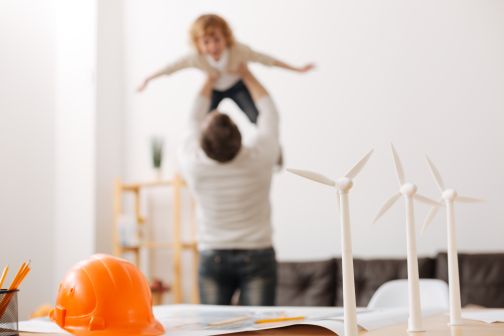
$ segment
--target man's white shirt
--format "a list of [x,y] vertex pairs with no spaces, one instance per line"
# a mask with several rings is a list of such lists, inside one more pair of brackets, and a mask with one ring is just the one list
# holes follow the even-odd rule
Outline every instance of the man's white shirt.
[[259,112],[256,132],[247,143],[243,143],[239,154],[230,163],[219,163],[207,157],[200,145],[201,125],[209,110],[210,100],[202,96],[197,96],[189,120],[189,131],[179,151],[179,157],[182,173],[196,201],[199,232],[199,249],[251,249],[272,247],[272,235],[270,193],[273,170],[279,155],[279,117],[275,105],[270,97],[266,96],[255,102]]

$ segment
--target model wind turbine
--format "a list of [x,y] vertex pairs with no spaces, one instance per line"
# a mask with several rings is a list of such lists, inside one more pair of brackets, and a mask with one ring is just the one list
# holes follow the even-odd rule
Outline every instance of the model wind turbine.
[[387,200],[373,221],[375,222],[403,195],[406,205],[406,222],[407,244],[407,263],[408,279],[409,301],[409,310],[408,331],[415,332],[424,331],[422,323],[419,283],[418,264],[416,248],[416,240],[414,216],[414,200],[435,206],[439,203],[417,193],[417,188],[415,184],[405,181],[404,170],[398,155],[393,145],[391,145],[394,162],[400,186],[400,191]]
[[338,202],[340,210],[341,232],[342,260],[343,295],[344,317],[344,330],[346,336],[357,336],[358,334],[356,311],[356,304],[354,282],[353,259],[352,252],[351,233],[348,198],[348,194],[353,185],[352,179],[355,178],[365,165],[374,150],[371,150],[342,177],[334,181],[317,173],[302,170],[292,169],[287,169],[289,172],[306,178],[336,188],[338,195]]
[[446,188],[439,172],[431,160],[427,157],[428,164],[437,186],[442,195],[440,203],[432,208],[425,221],[422,231],[431,223],[438,211],[443,201],[446,207],[448,251],[448,269],[449,287],[450,309],[450,325],[463,325],[461,317],[461,304],[459,278],[458,261],[456,238],[456,234],[454,206],[454,202],[467,203],[472,203],[481,202],[482,200],[475,198],[464,196],[460,196],[455,190]]

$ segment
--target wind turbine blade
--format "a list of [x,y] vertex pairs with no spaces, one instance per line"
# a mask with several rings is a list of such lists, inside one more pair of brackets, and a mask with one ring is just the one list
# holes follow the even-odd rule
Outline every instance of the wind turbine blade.
[[414,197],[417,200],[423,203],[434,206],[439,206],[440,204],[440,203],[425,196],[419,194],[415,194]]
[[397,175],[400,185],[402,185],[405,183],[405,179],[404,170],[398,154],[393,144],[391,144],[391,148],[393,153],[393,157]]
[[374,150],[372,150],[369,152],[358,162],[345,174],[345,177],[351,179],[355,178],[366,164],[368,160],[373,153]]
[[424,222],[422,227],[421,231],[422,235],[426,229],[432,222],[434,218],[439,210],[441,206],[442,205],[437,205],[439,206],[433,206],[429,212]]
[[302,170],[287,168],[286,170],[294,174],[326,185],[334,187],[336,183],[332,180],[320,174],[314,172],[303,170]]
[[457,196],[455,200],[456,202],[467,203],[475,203],[484,202],[485,200],[478,198],[471,197],[465,196]]
[[426,156],[430,170],[434,178],[436,184],[441,193],[446,189],[442,178],[438,170],[428,156]]
[[400,198],[401,194],[402,193],[398,193],[396,194],[395,194],[386,201],[376,216],[373,222],[374,223],[376,223],[381,216]]

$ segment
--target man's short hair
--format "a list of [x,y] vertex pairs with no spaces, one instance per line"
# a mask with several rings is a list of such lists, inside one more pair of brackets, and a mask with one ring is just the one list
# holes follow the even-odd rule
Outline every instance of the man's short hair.
[[241,134],[238,128],[228,115],[215,111],[207,118],[210,118],[201,136],[201,147],[208,157],[221,163],[229,162],[235,158],[241,149],[241,143],[242,139]]

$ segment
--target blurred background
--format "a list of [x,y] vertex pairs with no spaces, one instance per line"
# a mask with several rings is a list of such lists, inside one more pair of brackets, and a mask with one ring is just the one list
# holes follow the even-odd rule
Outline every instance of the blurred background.
[[[40,304],[53,302],[59,281],[71,265],[93,253],[113,253],[114,180],[147,181],[157,178],[151,164],[151,139],[155,136],[164,139],[162,177],[169,178],[177,172],[176,152],[191,103],[205,77],[197,70],[187,70],[153,82],[141,95],[135,91],[145,76],[190,51],[188,28],[196,17],[205,13],[218,13],[229,21],[238,40],[295,65],[315,62],[316,71],[302,75],[255,65],[251,68],[272,94],[281,114],[281,139],[287,167],[312,169],[333,177],[340,176],[372,147],[376,152],[356,181],[350,200],[354,255],[362,257],[381,256],[404,257],[406,249],[403,204],[398,205],[377,224],[371,222],[383,202],[398,189],[390,149],[392,141],[401,156],[408,179],[416,183],[423,194],[437,199],[439,195],[424,158],[427,153],[434,160],[447,183],[461,192],[486,199],[486,203],[457,207],[459,247],[460,251],[503,251],[504,209],[501,204],[504,187],[504,2],[497,0],[461,1],[435,0],[409,1],[259,0],[193,0],[179,1],[157,0],[0,0],[0,223],[1,227],[0,262],[15,268],[24,260],[31,259],[33,270],[22,287],[20,308],[24,318]],[[275,176],[272,196],[275,245],[279,260],[315,260],[340,255],[339,230],[335,191],[279,171]],[[171,192],[159,190],[142,194],[143,210],[151,228],[151,236],[169,236]],[[426,233],[418,237],[419,255],[430,255],[446,249],[445,221],[439,215]],[[141,256],[149,260],[149,273],[170,278],[169,250]],[[224,102],[221,109],[233,114],[245,134],[250,126],[232,102]],[[418,227],[422,223],[429,208],[421,204],[415,208]]]

